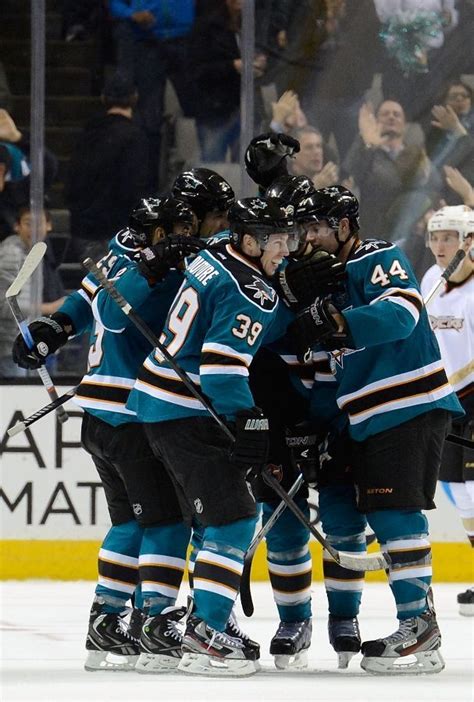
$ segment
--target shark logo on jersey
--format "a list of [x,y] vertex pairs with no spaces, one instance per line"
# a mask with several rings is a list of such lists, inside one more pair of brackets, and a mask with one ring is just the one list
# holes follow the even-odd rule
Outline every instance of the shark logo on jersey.
[[344,368],[344,357],[363,350],[365,349],[365,347],[360,349],[352,349],[344,348],[330,352],[330,359],[329,359],[331,371],[335,376],[337,369],[338,365],[341,369]]
[[268,285],[261,279],[253,275],[253,280],[251,284],[248,284],[244,286],[247,290],[253,291],[252,297],[260,303],[263,307],[266,301],[272,302],[276,299],[276,294],[275,290]]
[[129,229],[123,229],[116,234],[115,241],[119,247],[131,252],[136,252],[140,250],[137,246],[131,233]]

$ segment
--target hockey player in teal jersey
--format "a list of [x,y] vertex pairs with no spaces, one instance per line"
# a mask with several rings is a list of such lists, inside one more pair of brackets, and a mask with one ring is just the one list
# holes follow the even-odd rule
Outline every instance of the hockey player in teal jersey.
[[[101,546],[98,565],[99,577],[92,609],[86,646],[88,650],[86,670],[131,669],[142,652],[136,668],[145,672],[172,669],[177,663],[178,639],[174,635],[175,619],[183,613],[169,608],[174,605],[184,569],[190,529],[183,523],[174,488],[168,476],[151,452],[135,415],[124,407],[139,366],[152,347],[137,330],[127,324],[127,319],[117,307],[109,315],[100,290],[92,276],[87,276],[79,290],[66,300],[59,317],[38,320],[29,326],[37,347],[31,354],[17,339],[15,351],[19,361],[37,366],[45,358],[37,352],[43,343],[50,353],[57,348],[56,327],[63,326],[61,338],[66,341],[68,334],[79,333],[94,324],[88,370],[79,387],[76,400],[85,410],[82,429],[82,443],[93,459],[103,483],[112,525]],[[172,199],[148,200],[141,201],[130,217],[130,228],[119,233],[111,243],[111,251],[100,263],[110,278],[123,280],[128,270],[133,276],[132,290],[125,291],[134,301],[143,317],[161,327],[183,276],[177,268],[172,268],[183,255],[201,248],[198,242],[186,237],[193,225],[193,213],[187,205]],[[148,616],[138,647],[139,628],[125,629],[121,615],[138,582],[142,585],[136,601],[137,607],[145,606]],[[115,333],[113,326],[118,318],[122,333]],[[142,623],[137,608],[134,612],[137,623]],[[137,272],[136,257],[143,274]],[[98,319],[94,320],[92,307]]]
[[[330,425],[330,417],[324,412],[317,422],[310,422],[309,403],[313,382],[326,387],[333,379],[325,351],[313,355],[313,363],[304,365],[298,361],[291,339],[287,336],[277,342],[258,351],[250,369],[250,384],[257,404],[263,408],[270,420],[270,463],[277,466],[282,476],[282,484],[287,490],[296,478],[295,467],[301,468],[307,480],[314,484],[332,475],[332,470],[317,471],[319,442]],[[311,212],[314,187],[309,178],[285,175],[287,158],[298,146],[296,141],[283,135],[262,135],[255,138],[247,150],[245,160],[248,173],[260,186],[269,185],[265,196],[278,198],[295,209],[295,218],[301,223],[306,235],[301,247],[285,261],[277,275],[277,288],[289,305],[296,308],[312,302],[316,296],[341,290],[344,279],[344,266],[334,257],[314,249]],[[312,558],[309,548],[310,531],[297,520],[291,511],[286,510],[266,536],[268,569],[280,620],[279,626],[270,644],[270,653],[274,655],[277,667],[303,668],[306,664],[312,629],[311,607]],[[330,640],[338,655],[340,666],[347,667],[350,657],[361,649],[355,616],[360,602],[363,574],[339,568],[337,583],[334,578],[334,562],[329,559],[323,561],[330,611],[329,626]],[[263,502],[263,523],[268,520],[278,503],[271,490],[259,479],[253,483],[254,495]],[[335,547],[360,552],[366,550],[364,529],[356,538]],[[329,516],[331,506],[340,518],[337,486],[333,489],[334,499],[326,503],[325,515]],[[295,498],[299,506],[309,516],[306,485]],[[349,514],[344,523],[347,535],[354,535],[353,520]]]
[[299,239],[296,226],[288,213],[275,204],[271,207],[260,198],[238,201],[229,211],[230,243],[223,242],[201,253],[186,270],[184,282],[171,308],[161,339],[178,364],[200,388],[218,413],[231,425],[236,438],[234,446],[157,350],[150,354],[143,365],[127,404],[145,424],[146,432],[155,453],[164,463],[178,486],[182,507],[189,520],[196,519],[204,528],[202,544],[197,556],[194,571],[194,610],[188,619],[183,644],[183,658],[178,668],[186,673],[237,676],[253,674],[258,668],[255,650],[236,638],[226,635],[224,631],[238,591],[244,556],[253,534],[256,516],[255,503],[245,481],[247,470],[259,470],[266,463],[268,444],[268,420],[255,405],[248,383],[248,367],[262,341],[281,336],[292,315],[279,301],[274,290],[267,281]]
[[[362,644],[362,668],[373,673],[437,673],[445,667],[440,652],[441,637],[434,612],[431,594],[431,556],[427,520],[422,510],[435,508],[433,499],[446,427],[450,416],[462,414],[462,409],[448,381],[415,277],[405,256],[395,245],[378,239],[359,240],[358,235],[358,202],[351,192],[340,186],[318,190],[314,199],[315,243],[347,264],[347,289],[345,295],[319,299],[298,315],[292,329],[302,356],[309,358],[313,347],[326,350],[337,381],[335,391],[336,406],[348,417],[361,532],[367,520],[390,559],[389,580],[396,604],[399,627],[395,634]],[[354,510],[354,495],[340,493],[341,525],[345,510]],[[324,505],[320,504],[324,529],[333,543],[337,540],[339,523],[324,524]],[[313,408],[316,414],[321,397],[315,390]],[[415,663],[404,658],[415,655]]]
[[191,207],[196,216],[198,237],[209,238],[228,228],[228,219],[227,214],[229,209],[235,200],[234,191],[228,182],[219,174],[212,170],[205,168],[191,168],[180,173],[176,178],[172,186],[172,195],[176,198],[184,201]]

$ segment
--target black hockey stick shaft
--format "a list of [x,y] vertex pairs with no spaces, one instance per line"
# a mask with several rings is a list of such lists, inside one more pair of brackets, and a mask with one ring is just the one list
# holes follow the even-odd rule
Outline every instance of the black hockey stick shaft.
[[317,531],[297,504],[293,501],[270,471],[264,470],[262,474],[264,480],[287,505],[297,518],[310,532],[314,537],[323,547],[332,559],[344,568],[357,571],[374,570],[384,570],[388,568],[388,556],[382,553],[364,554],[341,552],[333,548],[325,538]]
[[148,341],[159,351],[182,381],[186,387],[211,415],[230,440],[234,441],[234,435],[216,412],[210,403],[198,389],[184,370],[179,366],[163,344],[159,340],[158,336],[154,332],[134,310],[117,289],[114,285],[92,259],[88,258],[82,262],[88,271],[94,275],[111,297]]
[[[285,501],[281,500],[265,524],[254,537],[244,557],[244,565],[240,587],[240,595],[241,603],[244,614],[248,617],[253,616],[254,608],[250,586],[250,580],[253,558],[258,546],[268,533],[279,518],[287,506]],[[296,494],[303,483],[303,477],[300,473],[287,493],[291,499]]]
[[17,423],[7,431],[8,436],[13,436],[26,430],[30,426],[58,408],[64,404],[73,397],[79,386],[76,386],[54,400],[23,420]]
[[452,434],[448,434],[445,439],[445,441],[473,450],[474,450],[474,441],[469,439]]

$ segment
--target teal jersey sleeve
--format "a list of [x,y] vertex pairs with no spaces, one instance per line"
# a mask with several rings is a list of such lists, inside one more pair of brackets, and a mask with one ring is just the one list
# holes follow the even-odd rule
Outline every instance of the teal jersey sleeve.
[[58,311],[67,315],[71,320],[73,327],[74,336],[78,336],[88,331],[92,330],[94,320],[92,314],[90,301],[78,291],[73,291],[65,300]]
[[344,310],[343,314],[357,349],[404,339],[411,334],[418,323],[423,306],[423,299],[415,276],[407,259],[401,250],[393,244],[381,241],[365,240],[347,264],[349,297],[353,303],[353,308]]
[[[140,274],[134,262],[126,259],[121,259],[112,269],[108,277],[127,302],[135,309],[141,306],[148,298],[152,289],[145,278]],[[106,330],[118,333],[122,332],[131,324],[126,315],[104,288],[99,288],[93,299],[92,306],[94,317]]]

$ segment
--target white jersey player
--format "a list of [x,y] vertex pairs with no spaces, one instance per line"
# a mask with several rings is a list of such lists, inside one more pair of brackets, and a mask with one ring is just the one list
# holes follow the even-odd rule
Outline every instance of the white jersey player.
[[[474,211],[467,206],[445,206],[433,214],[428,223],[428,244],[437,262],[426,272],[421,284],[421,290],[424,297],[439,278],[459,248],[464,248],[468,254],[448,281],[443,292],[431,301],[428,308],[431,325],[436,335],[449,380],[456,392],[466,412],[465,417],[453,423],[453,433],[472,440],[474,432],[474,227]],[[458,510],[468,537],[474,548],[474,450],[445,442],[440,476],[444,489]],[[474,587],[457,596],[462,615],[474,616]]]

